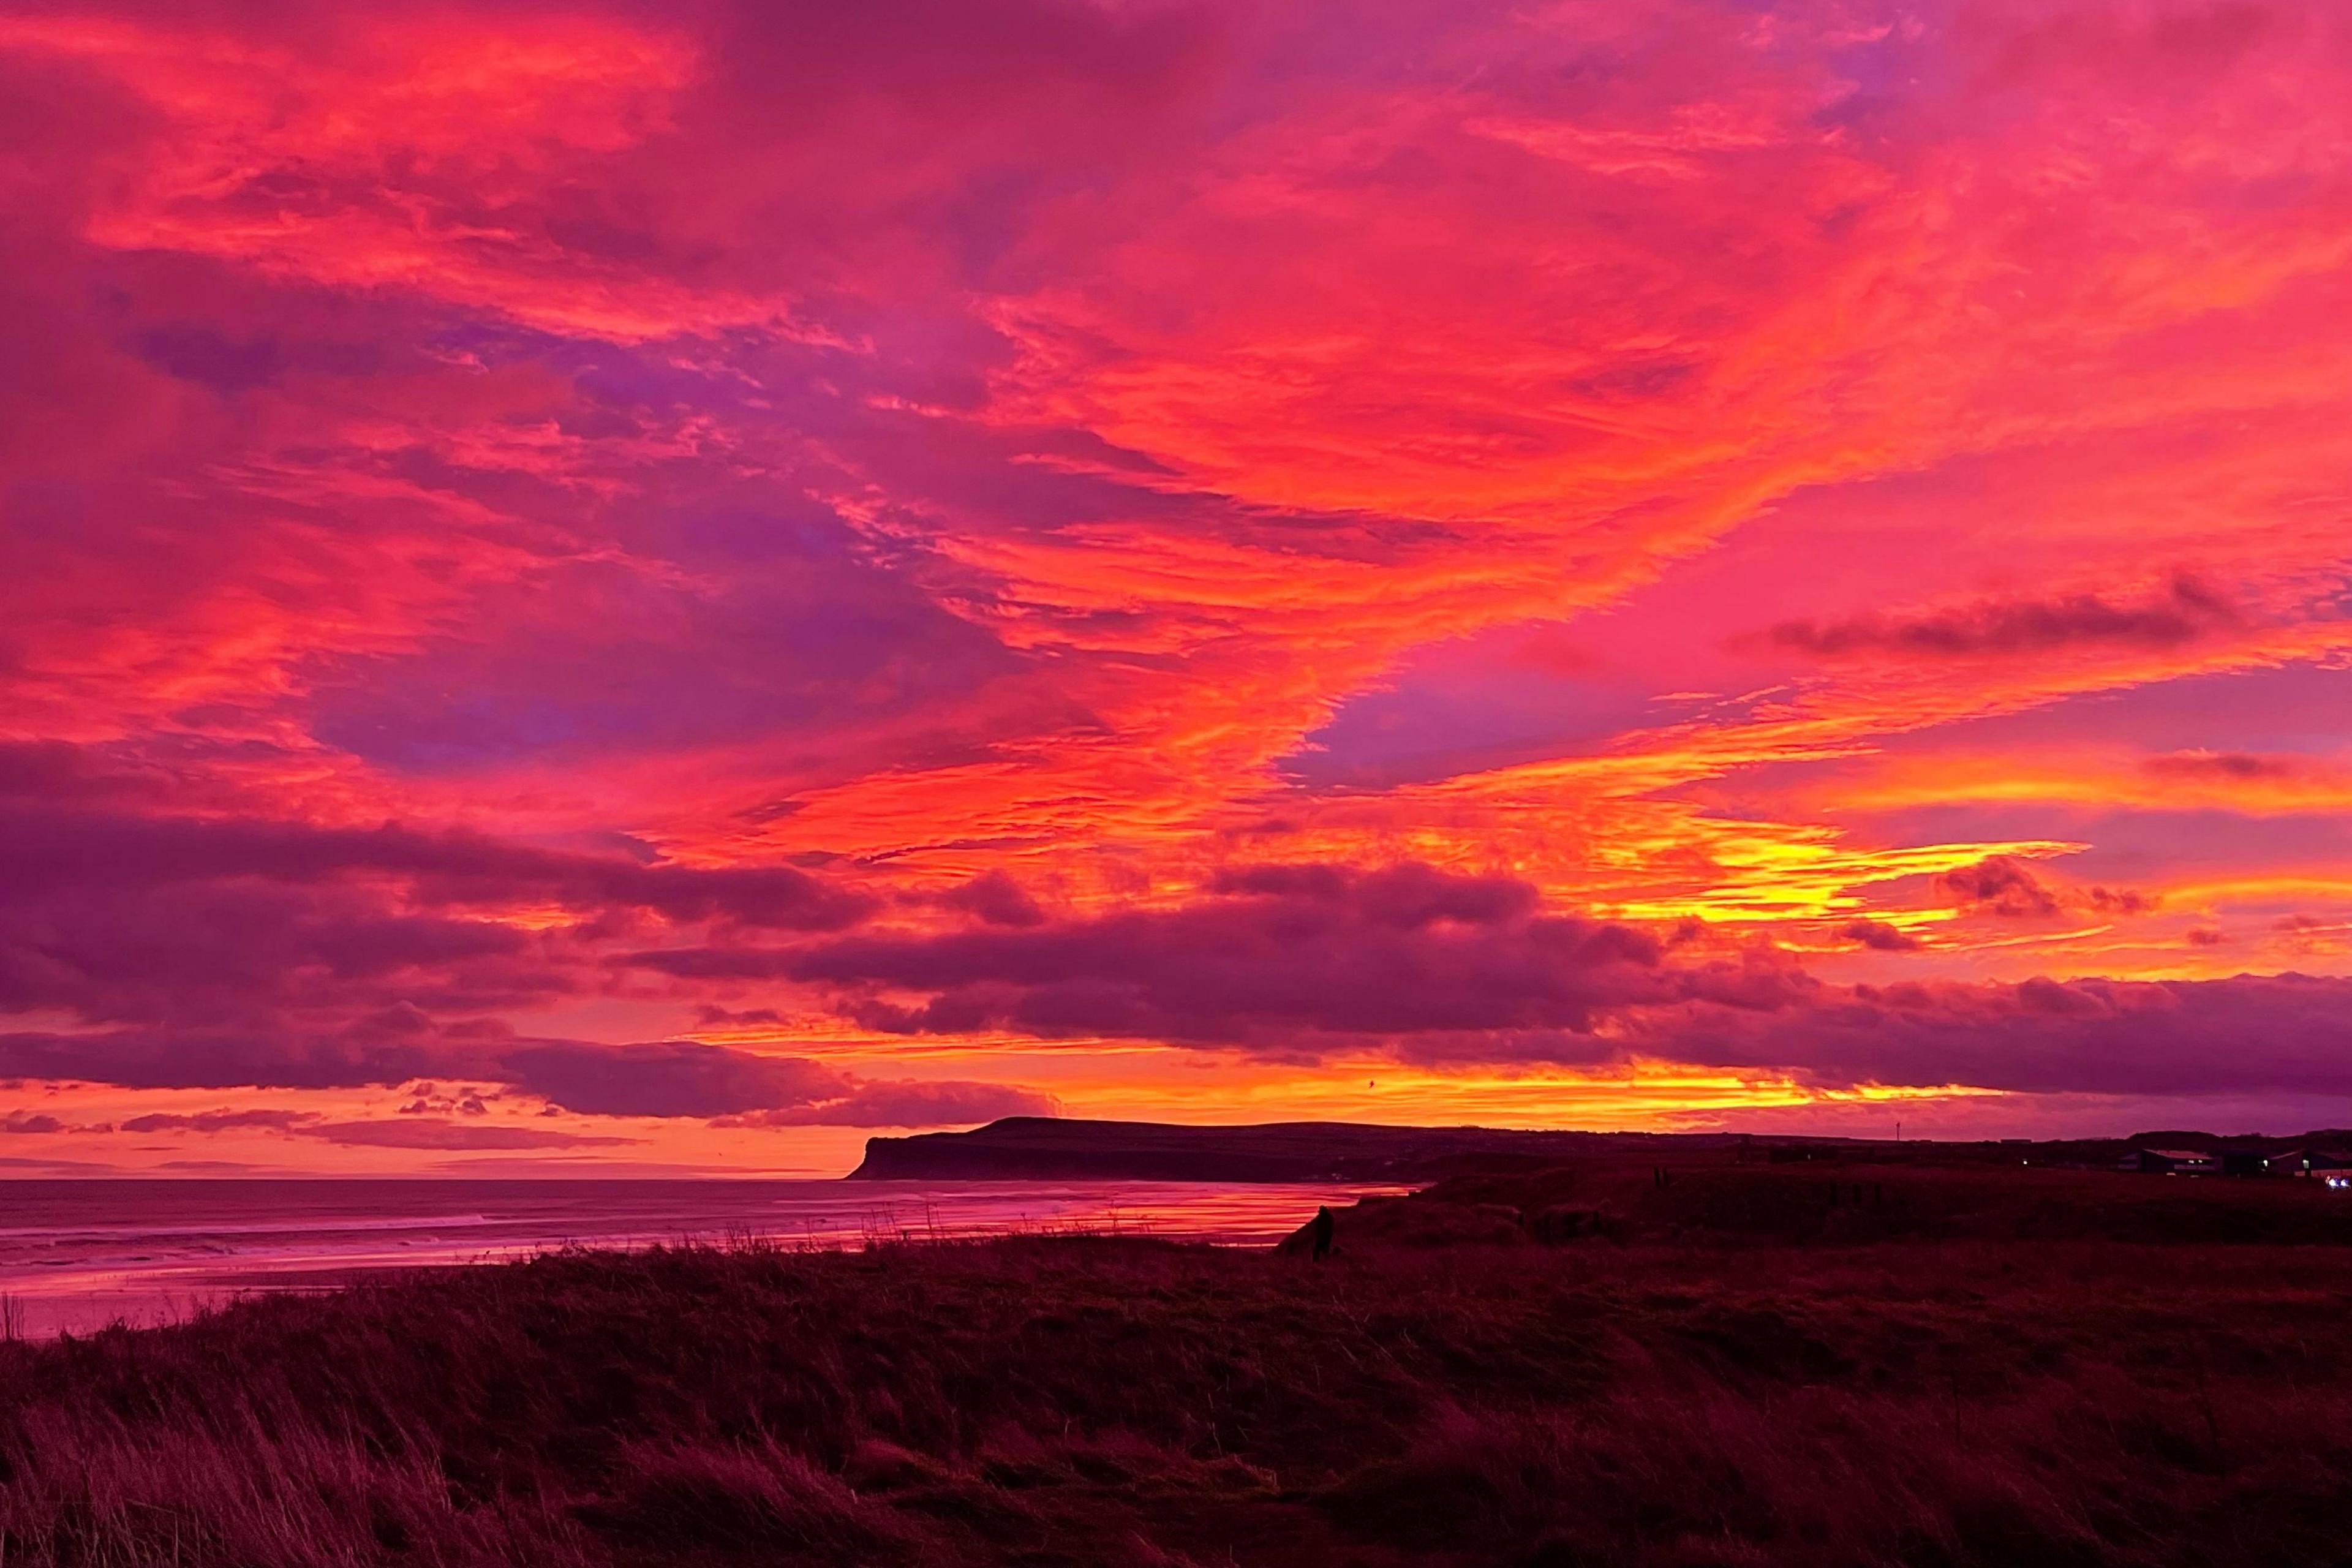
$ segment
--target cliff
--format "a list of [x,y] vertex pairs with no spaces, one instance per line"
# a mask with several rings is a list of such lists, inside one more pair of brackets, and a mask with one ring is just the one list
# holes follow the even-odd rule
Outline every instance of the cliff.
[[1468,1167],[1549,1161],[1612,1150],[1722,1144],[1733,1141],[1726,1136],[1510,1131],[1471,1127],[1422,1128],[1335,1122],[1297,1122],[1247,1125],[1188,1125],[1024,1117],[1004,1119],[973,1131],[868,1139],[865,1159],[850,1178],[869,1180],[1108,1179],[1247,1182],[1404,1182],[1428,1180]]

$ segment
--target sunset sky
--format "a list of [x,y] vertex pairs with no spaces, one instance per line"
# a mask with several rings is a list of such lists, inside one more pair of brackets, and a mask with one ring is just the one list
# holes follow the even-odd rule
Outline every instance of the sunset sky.
[[41,8],[0,16],[0,1172],[844,1171],[867,1136],[1024,1113],[1978,1135],[2352,1125],[2352,9],[2330,0],[1595,0],[1353,5],[1040,0],[398,5],[225,0]]

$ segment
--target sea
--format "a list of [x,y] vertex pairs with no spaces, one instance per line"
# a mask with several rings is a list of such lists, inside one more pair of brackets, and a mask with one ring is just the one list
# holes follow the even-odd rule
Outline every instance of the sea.
[[722,1179],[111,1179],[0,1180],[0,1337],[36,1338],[170,1323],[255,1292],[324,1290],[392,1270],[508,1260],[566,1247],[636,1248],[663,1244],[760,1239],[786,1246],[848,1249],[891,1242],[1024,1234],[1139,1235],[1231,1246],[1268,1246],[1304,1223],[1319,1206],[1397,1189],[1352,1185],[1134,1182],[924,1182]]

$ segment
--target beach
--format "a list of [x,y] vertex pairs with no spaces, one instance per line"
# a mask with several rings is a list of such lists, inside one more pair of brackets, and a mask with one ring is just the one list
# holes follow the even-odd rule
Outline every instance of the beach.
[[571,1247],[625,1250],[664,1243],[755,1240],[785,1247],[856,1249],[876,1242],[1084,1233],[1265,1246],[1295,1228],[1321,1204],[1349,1202],[1375,1186],[1198,1182],[891,1182],[588,1179],[307,1180],[21,1180],[0,1184],[0,1318],[18,1336],[90,1331],[113,1322],[151,1327],[242,1296],[268,1291],[317,1291],[394,1269],[509,1260]]

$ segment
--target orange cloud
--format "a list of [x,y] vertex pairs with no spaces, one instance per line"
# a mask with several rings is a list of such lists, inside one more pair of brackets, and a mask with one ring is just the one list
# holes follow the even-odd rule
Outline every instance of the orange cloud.
[[[2228,981],[2344,969],[2346,757],[2328,726],[2352,664],[2345,510],[2350,37],[2313,6],[1988,3],[1928,13],[1839,4],[1404,7],[1372,18],[898,0],[819,18],[734,5],[376,13],[321,0],[272,21],[83,7],[0,20],[0,123],[29,151],[0,162],[0,305],[33,346],[0,371],[0,787],[18,881],[0,895],[0,1031],[45,1079],[85,1067],[178,1094],[167,1016],[221,1091],[269,1080],[333,1126],[381,1120],[367,1095],[424,1070],[512,1085],[523,1039],[626,1054],[701,1027],[711,1045],[844,1066],[837,1094],[718,1110],[742,1125],[622,1131],[646,1157],[747,1151],[805,1112],[973,1114],[1028,1084],[971,1068],[908,1089],[889,1065],[1054,1047],[1067,1105],[1207,1106],[1151,1031],[1019,1022],[1007,975],[929,990],[805,971],[824,930],[913,953],[977,938],[1022,953],[1079,931],[1207,930],[1239,877],[1310,866],[1524,887],[1516,921],[1580,922],[1675,956],[1588,1020],[1617,1066],[1523,1090],[1527,1021],[1459,1023],[1442,1063],[1357,1041],[1375,1096],[1281,1062],[1268,1025],[1217,1079],[1224,1103],[1602,1115],[1886,1092],[2094,1094],[2087,1079],[2005,1068],[2086,1048],[2033,1009],[2136,1020],[2221,1005],[2306,1021],[2303,993]],[[1703,1037],[1667,1018],[1681,967],[1837,997],[1838,1075],[1799,1027],[1727,1026],[1738,1059],[1677,1058]],[[37,881],[37,841],[72,841],[121,875]],[[1564,929],[1503,921],[1482,940],[1532,964]],[[883,1030],[948,997],[968,1026]],[[1864,994],[1934,982],[1937,1010]]]

